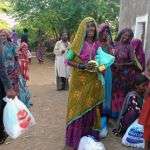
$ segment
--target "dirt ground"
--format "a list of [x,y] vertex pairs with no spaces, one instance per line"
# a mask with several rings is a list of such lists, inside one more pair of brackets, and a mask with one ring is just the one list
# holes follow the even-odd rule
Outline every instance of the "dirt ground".
[[[6,143],[1,146],[0,145],[0,150],[62,150],[64,146],[65,121],[66,112],[67,96],[67,92],[60,92],[56,91],[55,85],[54,66],[52,61],[46,62],[45,64],[41,65],[37,64],[37,63],[34,59],[33,61],[30,70],[31,76],[31,80],[29,84],[29,86],[32,92],[33,107],[31,111],[32,111],[34,116],[36,120],[36,125],[27,133],[23,135],[19,138],[15,140],[8,139]],[[116,138],[111,135],[108,135],[110,136],[103,141],[103,142],[108,150],[130,150],[120,144],[121,143],[120,139]]]

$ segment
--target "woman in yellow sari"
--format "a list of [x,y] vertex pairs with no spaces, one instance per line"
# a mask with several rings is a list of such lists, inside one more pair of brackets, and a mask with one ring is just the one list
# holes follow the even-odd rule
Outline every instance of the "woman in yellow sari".
[[[97,59],[96,58],[98,46],[97,39],[97,30],[95,20],[90,17],[86,17],[80,24],[77,33],[70,49],[68,50],[66,58],[69,65],[73,67],[68,100],[67,116],[66,139],[66,144],[67,150],[77,150],[81,138],[88,135],[93,136],[97,140],[99,140],[100,118],[100,107],[102,103],[104,94],[103,89],[101,72],[102,72],[106,69],[107,65],[89,65],[89,61]],[[96,71],[92,71],[94,67]]]

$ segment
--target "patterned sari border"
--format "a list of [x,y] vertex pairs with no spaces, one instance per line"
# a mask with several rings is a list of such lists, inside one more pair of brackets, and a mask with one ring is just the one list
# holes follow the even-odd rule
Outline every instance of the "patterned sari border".
[[67,123],[66,128],[75,121],[79,119],[87,113],[93,109],[97,106],[103,103],[103,101],[101,101],[94,106],[90,108],[84,112],[79,116],[73,119]]

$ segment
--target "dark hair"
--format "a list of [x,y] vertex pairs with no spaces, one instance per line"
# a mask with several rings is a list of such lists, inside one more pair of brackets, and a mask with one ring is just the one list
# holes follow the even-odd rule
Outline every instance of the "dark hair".
[[119,32],[117,37],[115,39],[116,42],[120,41],[121,38],[124,33],[129,32],[130,34],[130,36],[131,40],[134,36],[134,34],[132,30],[133,29],[128,28],[124,28],[126,29],[123,29]]
[[28,32],[28,29],[26,28],[23,29],[24,32]]
[[63,34],[66,33],[68,36],[68,41],[70,39],[70,35],[68,30],[65,28],[61,30],[59,36],[59,40],[61,40]]
[[66,31],[62,31],[60,34],[60,39],[65,32],[69,37],[69,33]]
[[102,37],[103,33],[107,28],[108,32],[108,35],[110,39],[110,43],[112,47],[113,46],[114,48],[114,44],[111,32],[110,26],[108,24],[104,23],[102,23],[99,27],[99,33],[98,34],[100,39]]
[[21,37],[21,43],[26,42],[24,43],[28,43],[28,39],[24,37]]
[[135,86],[139,86],[140,84],[145,83],[147,82],[148,84],[149,80],[146,76],[142,74],[139,74],[135,76],[134,86],[135,84]]

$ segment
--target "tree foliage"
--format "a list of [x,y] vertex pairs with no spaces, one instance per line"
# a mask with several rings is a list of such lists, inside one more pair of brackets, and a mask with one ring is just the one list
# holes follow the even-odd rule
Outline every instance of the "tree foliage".
[[10,29],[10,27],[8,23],[0,19],[0,29]]
[[[9,3],[3,0],[1,0],[0,3],[0,13],[1,15],[7,13],[9,13],[10,10]],[[10,27],[10,26],[7,22],[0,18],[0,29],[9,29]]]
[[91,16],[95,18],[99,23],[108,20],[112,22],[114,22],[117,16],[118,16],[119,8],[119,0],[67,0],[8,0],[13,4],[15,13],[22,25],[25,25],[34,28],[40,29],[54,36],[57,36],[63,28],[68,28],[71,32],[71,33],[75,31],[79,22],[85,17],[87,16]]
[[13,11],[12,13],[18,21],[19,23],[17,27],[18,31],[21,31],[24,27],[28,28],[30,32],[31,42],[33,43],[44,35],[45,37],[58,38],[61,31],[65,28],[72,34],[74,34],[77,29],[79,22],[85,17],[90,16],[95,18],[98,23],[101,23],[107,20],[112,24],[113,29],[117,28],[118,23],[117,16],[118,18],[119,10],[119,0],[6,0],[9,1],[12,5]]

